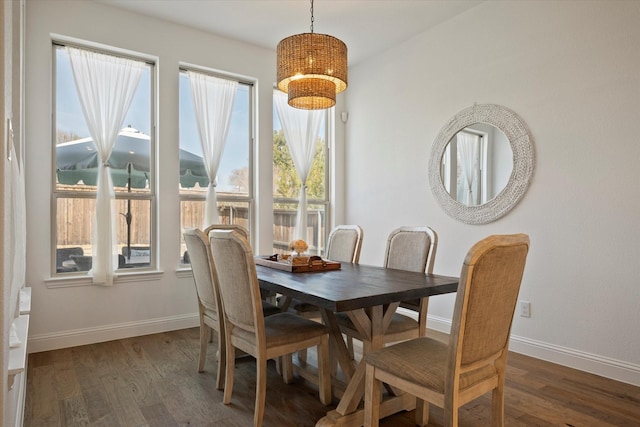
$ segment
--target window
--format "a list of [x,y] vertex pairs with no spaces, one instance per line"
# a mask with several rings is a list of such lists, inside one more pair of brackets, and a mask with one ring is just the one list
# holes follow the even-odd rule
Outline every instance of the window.
[[445,188],[454,200],[468,206],[482,205],[495,197],[504,188],[511,172],[510,168],[504,173],[491,173],[494,163],[500,164],[505,158],[510,164],[511,150],[509,142],[503,132],[493,126],[485,124],[475,124],[458,132],[448,143],[442,159],[441,177]]
[[[53,205],[55,258],[51,261],[54,274],[74,274],[91,269],[93,222],[96,203],[98,156],[95,144],[91,138],[76,88],[69,55],[64,45],[55,42],[53,46],[54,80],[54,113],[53,158],[54,166]],[[154,228],[156,202],[155,197],[155,174],[154,103],[153,82],[155,74],[155,65],[138,58],[130,58],[144,63],[142,73],[121,130],[118,135],[108,163],[116,197],[117,226],[118,268],[140,268],[154,265],[155,241]],[[114,56],[119,55],[104,51],[99,53]]]
[[[274,205],[273,232],[273,253],[290,253],[289,245],[294,236],[301,181],[296,170],[280,119],[274,104],[273,135],[273,201]],[[329,163],[328,159],[329,113],[332,109],[324,110],[319,132],[316,139],[315,154],[307,182],[307,223],[306,240],[309,246],[308,252],[320,255],[324,255],[324,248],[327,236],[327,222],[329,205],[328,196]]]
[[[253,83],[245,81],[240,81],[231,77],[218,75],[217,77],[238,82],[233,105],[227,137],[215,180],[216,187],[219,222],[223,224],[238,224],[251,231],[251,218],[253,185],[252,149],[254,119],[253,104]],[[180,169],[179,185],[180,191],[181,242],[180,253],[181,261],[185,264],[190,263],[181,231],[187,228],[203,228],[205,201],[209,183],[203,163],[203,151],[201,145],[188,70],[184,69],[180,71],[179,84]]]
[[443,160],[443,174],[448,178],[443,180],[447,189],[455,200],[468,205],[477,205],[481,199],[480,189],[482,188],[482,173],[485,169],[483,159],[486,159],[486,135],[467,129],[459,132],[450,142],[446,150]]

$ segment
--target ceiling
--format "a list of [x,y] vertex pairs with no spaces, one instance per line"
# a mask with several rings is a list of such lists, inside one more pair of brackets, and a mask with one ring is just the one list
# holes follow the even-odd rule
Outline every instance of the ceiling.
[[[477,5],[484,0],[319,0],[314,3],[314,32],[333,35],[345,42],[348,48],[348,62],[352,65],[392,47]],[[302,0],[93,0],[101,3],[176,23],[274,50],[281,39],[291,35],[310,31],[310,2]]]

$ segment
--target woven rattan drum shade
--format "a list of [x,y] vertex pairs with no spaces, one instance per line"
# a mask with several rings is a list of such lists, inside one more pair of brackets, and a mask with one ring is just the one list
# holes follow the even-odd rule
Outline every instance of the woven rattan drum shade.
[[288,103],[293,107],[303,109],[323,109],[332,107],[335,103],[335,96],[347,88],[347,47],[341,40],[329,35],[313,33],[304,33],[291,36],[281,40],[277,47],[277,72],[278,88],[288,94]]

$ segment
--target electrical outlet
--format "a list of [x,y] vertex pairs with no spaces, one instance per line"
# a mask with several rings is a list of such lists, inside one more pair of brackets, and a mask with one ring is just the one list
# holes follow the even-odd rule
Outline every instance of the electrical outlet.
[[530,302],[526,301],[520,301],[519,303],[520,317],[524,317],[528,318],[531,317],[531,306]]

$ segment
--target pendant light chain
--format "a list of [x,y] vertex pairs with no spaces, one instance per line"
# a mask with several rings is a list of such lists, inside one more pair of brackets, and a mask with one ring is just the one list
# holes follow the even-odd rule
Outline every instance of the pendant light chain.
[[311,5],[310,10],[311,15],[311,19],[310,32],[313,33],[314,31],[314,11],[313,0],[310,1]]

